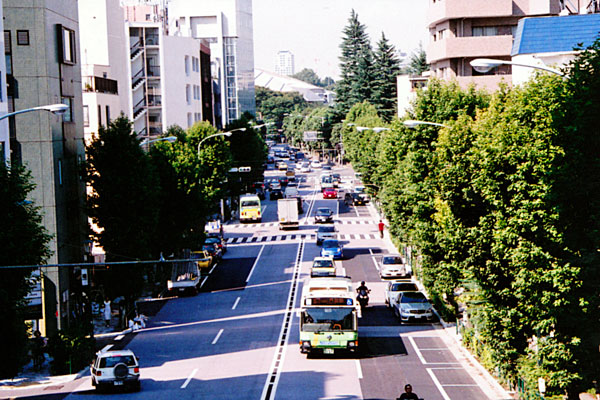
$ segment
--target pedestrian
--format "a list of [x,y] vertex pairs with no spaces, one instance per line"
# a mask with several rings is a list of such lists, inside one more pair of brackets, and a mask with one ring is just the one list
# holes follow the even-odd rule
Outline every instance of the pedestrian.
[[104,309],[103,314],[106,328],[110,326],[110,324],[112,313],[111,308],[111,304],[110,300],[106,299],[104,302]]
[[44,351],[46,344],[46,340],[42,336],[40,331],[36,330],[34,333],[32,354],[33,356],[33,366],[35,370],[39,370],[43,364],[45,360]]
[[401,394],[402,395],[396,399],[398,400],[419,400],[418,396],[414,393],[412,391],[412,387],[410,384],[406,384],[405,387],[405,392]]
[[384,229],[385,225],[381,219],[378,225],[378,229],[380,234],[380,236],[383,240],[384,236]]

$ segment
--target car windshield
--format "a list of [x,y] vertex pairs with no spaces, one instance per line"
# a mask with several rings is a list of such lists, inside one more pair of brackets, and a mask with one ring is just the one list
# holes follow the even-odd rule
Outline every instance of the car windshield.
[[332,211],[326,208],[319,208],[317,211],[317,215],[329,215],[331,212]]
[[353,308],[307,308],[302,314],[302,329],[305,331],[314,332],[336,330],[353,330],[354,327]]
[[403,261],[401,257],[399,256],[384,256],[383,259],[383,264],[403,264]]
[[128,366],[135,366],[136,362],[133,356],[129,355],[122,355],[120,356],[114,356],[104,357],[100,359],[99,368],[111,368],[117,365],[122,363]]
[[427,303],[428,301],[423,293],[418,292],[410,293],[412,292],[408,292],[401,296],[401,303]]
[[396,283],[391,286],[391,291],[418,291],[418,289],[416,285],[412,283]]
[[333,267],[333,262],[330,260],[315,260],[313,263],[313,268],[316,267]]
[[325,240],[323,243],[323,247],[326,248],[336,248],[340,247],[339,244],[340,243],[336,240]]
[[333,226],[321,226],[320,228],[319,226],[318,232],[323,232],[328,233],[335,232],[335,230]]

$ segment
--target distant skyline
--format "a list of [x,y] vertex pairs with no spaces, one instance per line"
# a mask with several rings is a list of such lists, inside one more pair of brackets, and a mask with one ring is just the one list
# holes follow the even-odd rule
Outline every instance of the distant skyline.
[[359,21],[365,26],[374,49],[381,36],[382,30],[390,42],[397,50],[411,55],[417,48],[420,41],[426,48],[428,40],[428,32],[426,28],[426,13],[429,2],[421,0],[253,0],[254,51],[255,67],[270,71],[275,71],[275,57],[278,51],[290,50],[294,55],[296,73],[305,68],[313,69],[322,79],[328,76],[338,81],[340,48],[344,28],[347,24],[353,8],[358,15]]

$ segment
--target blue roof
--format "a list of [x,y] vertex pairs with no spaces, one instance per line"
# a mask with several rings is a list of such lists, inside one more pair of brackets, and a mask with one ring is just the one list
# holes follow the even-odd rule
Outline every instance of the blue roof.
[[556,16],[557,17],[537,17],[524,18],[519,21],[511,53],[511,56],[523,54],[559,52],[567,52],[571,51],[580,44],[585,48],[593,43],[600,33],[600,14],[586,14],[584,15]]

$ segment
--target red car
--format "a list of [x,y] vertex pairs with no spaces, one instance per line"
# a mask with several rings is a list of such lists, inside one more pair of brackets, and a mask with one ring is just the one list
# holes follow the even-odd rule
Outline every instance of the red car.
[[327,188],[323,189],[323,198],[326,199],[336,199],[338,198],[338,194],[336,189],[331,187],[332,188]]

